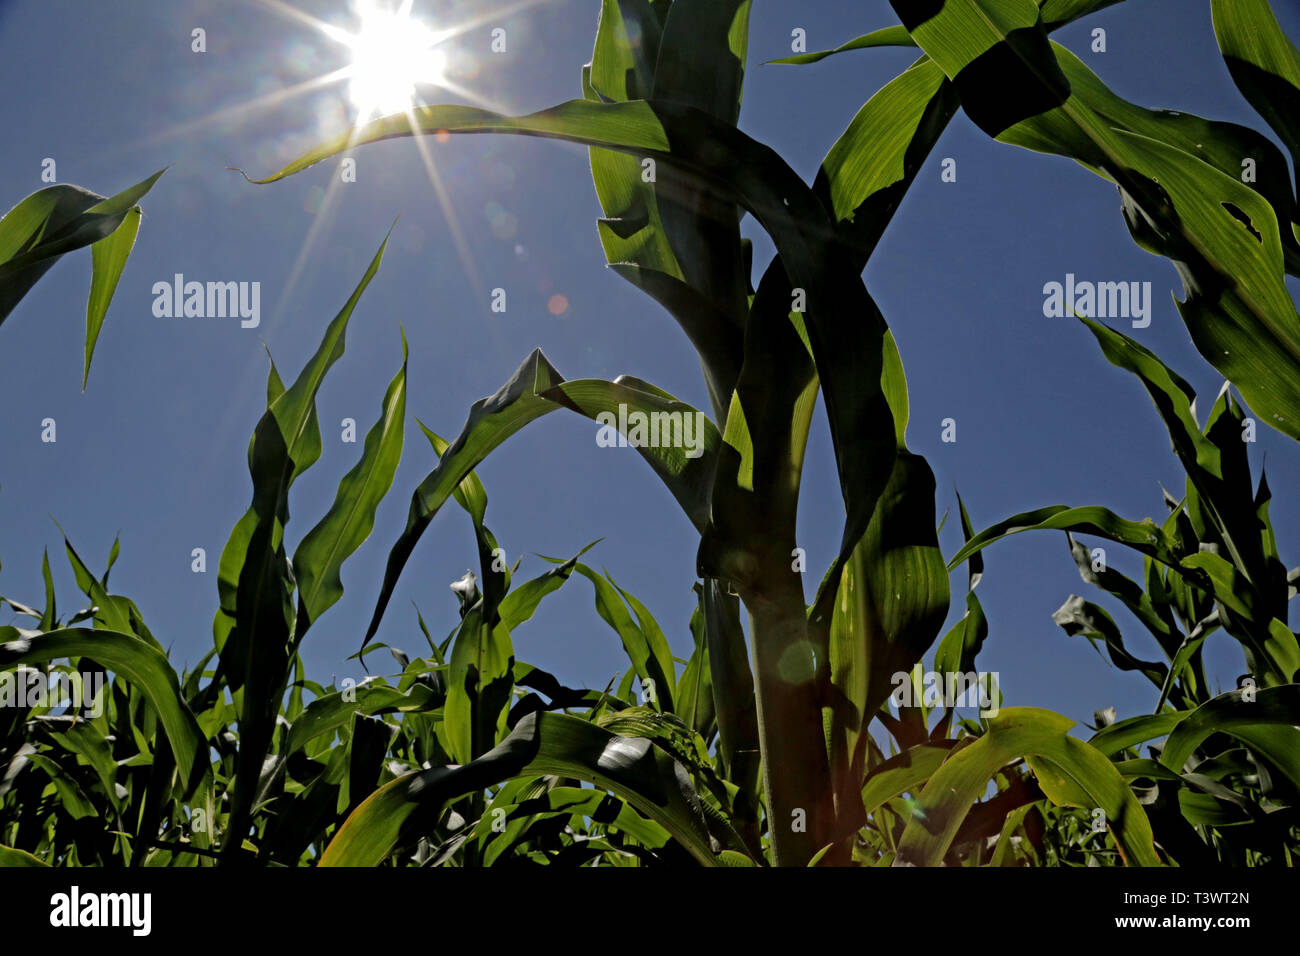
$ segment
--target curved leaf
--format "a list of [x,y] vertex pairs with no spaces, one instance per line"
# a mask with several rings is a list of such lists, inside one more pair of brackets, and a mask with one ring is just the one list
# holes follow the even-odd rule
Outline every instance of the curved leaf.
[[1294,786],[1300,787],[1300,684],[1256,689],[1254,700],[1245,700],[1241,690],[1225,693],[1203,704],[1181,721],[1173,731],[1160,755],[1160,762],[1174,772],[1182,773],[1188,760],[1204,740],[1214,733],[1224,733],[1237,737],[1277,766]]
[[952,755],[937,770],[919,796],[916,813],[903,834],[894,865],[940,865],[971,806],[982,795],[990,778],[1002,767],[1021,757],[1039,757],[1046,760],[1089,798],[1092,805],[1101,809],[1128,865],[1160,866],[1147,816],[1114,765],[1096,749],[1072,737],[1067,733],[1076,723],[1061,715],[1037,708],[1007,708],[988,722],[988,732]]
[[768,64],[791,65],[811,64],[838,53],[861,49],[881,47],[916,47],[916,43],[905,28],[901,24],[873,31],[855,38],[835,48],[785,57],[767,61]]
[[207,742],[181,694],[178,677],[162,652],[134,635],[101,629],[68,628],[35,635],[10,627],[0,627],[0,669],[73,657],[87,658],[121,675],[141,692],[157,713],[180,772],[186,799],[192,797],[209,773]]
[[322,856],[320,866],[376,866],[419,830],[420,822],[436,818],[449,800],[515,777],[550,773],[587,781],[620,797],[667,830],[704,865],[717,865],[700,804],[684,768],[648,739],[620,737],[579,718],[542,711],[525,716],[510,735],[494,749],[468,764],[404,775],[377,790],[348,817]]
[[83,376],[84,391],[94,348],[116,285],[134,244],[142,212],[135,205],[152,188],[165,169],[108,199],[74,185],[53,185],[29,195],[0,218],[0,324],[6,319],[23,297],[62,255],[88,245],[92,246],[92,280],[87,307],[87,324]]
[[[566,381],[538,349],[529,355],[506,383],[493,395],[475,402],[458,437],[442,454],[438,464],[422,481],[413,494],[406,527],[390,552],[382,587],[362,647],[373,638],[401,575],[418,541],[446,500],[456,494],[473,469],[494,449],[526,425],[561,406],[592,417],[607,411],[616,415],[620,404],[649,416],[677,416],[684,429],[686,415],[699,414],[689,406],[664,397],[657,391],[647,391],[624,384],[589,380]],[[706,493],[713,463],[709,450],[718,445],[717,432],[705,421],[700,455],[692,459],[683,448],[638,446],[637,451],[652,465],[692,520],[699,520],[706,506],[702,498]],[[647,419],[662,422],[671,418]]]

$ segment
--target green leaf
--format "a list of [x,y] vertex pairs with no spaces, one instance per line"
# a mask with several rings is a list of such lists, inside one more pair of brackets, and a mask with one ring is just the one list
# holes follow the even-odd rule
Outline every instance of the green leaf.
[[1172,731],[1159,759],[1164,766],[1181,774],[1193,753],[1211,734],[1224,733],[1236,737],[1275,765],[1295,787],[1300,787],[1300,720],[1300,685],[1289,684],[1284,686],[1254,690],[1255,700],[1244,699],[1241,690],[1228,692],[1210,700],[1185,717]]
[[906,28],[900,25],[895,25],[870,32],[831,49],[808,53],[798,54],[768,61],[767,64],[792,65],[811,64],[838,53],[861,49],[881,47],[915,47],[916,43],[909,34]]
[[[1118,133],[1150,185],[1149,195],[1162,190],[1164,202],[1171,203],[1182,225],[1182,234],[1168,234],[1160,250],[1182,266],[1187,298],[1177,305],[1200,354],[1236,386],[1264,423],[1300,441],[1300,321],[1283,279],[1284,252],[1277,217],[1266,199],[1235,178],[1196,161],[1176,148],[1134,134]],[[1145,235],[1146,225],[1138,225],[1139,235]],[[1142,208],[1156,201],[1148,198]]]
[[298,641],[319,616],[343,596],[340,567],[370,534],[378,506],[391,487],[402,453],[406,397],[407,345],[403,334],[403,364],[384,396],[380,416],[367,434],[359,461],[341,480],[334,502],[326,515],[306,536],[295,551],[293,562],[298,589],[299,605],[295,636]]
[[[712,307],[723,356],[702,355],[718,415],[725,409],[738,369],[748,297],[749,273],[744,259],[736,198],[719,192],[715,186],[669,164],[658,170],[654,190],[662,229],[680,269],[682,280]],[[731,131],[735,127],[740,109],[748,34],[750,0],[676,0],[668,10],[659,44],[653,87],[647,98],[655,102],[696,110]],[[700,322],[696,315],[684,312],[677,320],[684,326]]]
[[48,551],[43,552],[42,567],[42,573],[45,595],[45,605],[38,626],[39,630],[45,632],[53,631],[58,625],[55,591],[48,558]]
[[[981,552],[973,552],[968,559],[968,589],[966,599],[966,611],[962,618],[941,641],[935,655],[935,670],[939,673],[967,673],[975,670],[975,660],[988,634],[988,623],[975,590],[983,575],[983,560]],[[957,497],[964,540],[969,542],[974,533],[971,522],[959,493]]]
[[[913,47],[917,45],[903,25],[896,25],[869,32],[832,49],[796,55],[769,61],[773,64],[807,64],[817,62],[833,54],[860,49],[882,47]],[[1052,31],[1088,14],[1124,0],[1042,0],[1041,13],[1046,29]]]
[[1145,559],[1149,566],[1149,581],[1153,583],[1152,594],[1145,591],[1137,584],[1107,564],[1094,562],[1091,550],[1067,532],[1067,542],[1082,579],[1119,599],[1152,634],[1164,652],[1171,657],[1176,653],[1183,639],[1174,621],[1170,604],[1163,594],[1163,587],[1157,592],[1155,584],[1161,580],[1156,571],[1158,565],[1149,558]]
[[88,658],[122,676],[133,686],[138,688],[157,714],[181,774],[183,788],[187,799],[195,793],[209,772],[207,761],[208,745],[194,717],[182,698],[178,678],[162,652],[134,635],[100,629],[68,628],[31,636],[11,627],[0,627],[0,669],[73,657]]
[[620,737],[577,717],[541,712],[527,715],[498,747],[469,763],[455,768],[441,767],[405,775],[380,788],[349,816],[322,855],[320,866],[377,866],[398,847],[412,840],[429,821],[436,820],[447,803],[459,795],[476,792],[507,779],[540,774],[552,774],[584,780],[613,793],[668,830],[703,865],[717,865],[700,803],[684,768],[648,739]]
[[[1000,140],[1071,157],[1104,174],[1120,187],[1131,232],[1140,246],[1170,259],[1179,267],[1187,294],[1179,308],[1200,354],[1234,384],[1264,421],[1293,438],[1300,439],[1300,321],[1283,281],[1285,232],[1278,227],[1291,216],[1239,180],[1241,151],[1231,153],[1231,170],[1215,167],[1213,155],[1189,152],[1185,141],[1115,111],[1115,100],[1069,52],[1049,41],[1032,0],[970,0],[927,7],[908,0],[890,0],[916,40],[956,84],[966,112],[981,129]],[[1215,141],[1233,135],[1220,126]]]
[[880,90],[860,110],[829,151],[817,175],[813,188],[838,224],[840,236],[853,255],[855,265],[861,271],[928,155],[959,106],[955,89],[937,65],[927,59],[919,61]]
[[58,806],[74,820],[92,819],[100,816],[100,812],[84,791],[76,778],[54,760],[44,754],[32,753],[27,758],[32,765],[45,773],[56,791]]
[[1289,150],[1295,162],[1300,165],[1300,52],[1282,31],[1267,0],[1212,0],[1211,6],[1215,32],[1226,64],[1239,90],[1276,133]]
[[83,391],[87,380],[91,358],[108,306],[137,235],[141,212],[135,205],[147,193],[165,170],[161,170],[140,183],[108,199],[74,185],[53,185],[29,195],[0,219],[0,324],[6,319],[18,303],[62,255],[88,245],[92,246],[92,282],[88,302]]
[[741,621],[738,596],[727,593],[717,579],[706,578],[701,585],[699,606],[707,648],[709,677],[712,685],[719,736],[717,751],[727,778],[740,789],[735,804],[738,822],[749,834],[751,846],[756,846],[758,839],[759,782],[761,753],[754,680]]
[[236,526],[221,556],[218,584],[222,604],[213,626],[224,669],[234,691],[262,673],[258,691],[270,692],[283,671],[283,664],[267,659],[269,670],[258,665],[263,656],[286,653],[293,615],[287,598],[292,585],[287,575],[289,567],[284,551],[283,532],[288,520],[288,497],[291,484],[319,458],[322,448],[315,398],[326,373],[342,354],[347,324],[360,298],[378,270],[387,243],[387,236],[345,306],[330,323],[319,346],[295,382],[269,404],[250,441],[248,460],[254,488],[253,504]]
[[87,305],[87,325],[84,368],[83,373],[83,392],[87,382],[92,355],[110,303],[123,270],[135,243],[142,214],[140,208],[136,207],[127,212],[121,224],[112,234],[92,244],[92,283]]
[[[636,448],[663,482],[696,528],[703,528],[708,518],[709,500],[713,484],[718,452],[722,439],[713,423],[695,408],[643,381],[623,374],[611,382],[595,379],[566,380],[542,393],[544,397],[593,420],[621,423],[621,410],[627,408],[629,420],[633,411],[646,416],[651,444]],[[619,426],[607,425],[608,431],[601,430],[605,439],[612,440]]]
[[969,540],[948,563],[948,571],[953,570],[963,561],[1003,537],[1030,530],[1060,530],[1093,535],[1124,544],[1172,567],[1178,567],[1181,550],[1176,542],[1149,518],[1139,522],[1128,521],[1099,506],[1088,506],[1073,508],[1057,505],[1021,513],[990,526]]
[[240,853],[241,841],[233,836],[245,832],[292,663],[294,635],[293,574],[283,538],[289,518],[288,498],[291,484],[321,456],[322,444],[315,401],[326,373],[343,354],[346,328],[358,301],[378,270],[387,242],[386,236],[352,295],[327,328],[317,350],[292,385],[272,401],[254,431],[247,453],[254,497],[249,509],[236,525],[222,553],[218,574],[219,607],[213,627],[223,673],[235,697],[239,716],[240,742],[227,844],[223,853]]
[[862,798],[865,814],[869,816],[890,800],[907,792],[919,792],[921,785],[928,781],[959,744],[955,741],[946,740],[910,747],[874,767],[867,776],[862,787]]
[[514,683],[512,672],[514,653],[509,631],[502,623],[491,624],[484,619],[482,605],[477,605],[465,615],[452,648],[446,702],[444,706],[444,723],[449,753],[455,762],[465,764],[486,752],[496,741],[498,728],[503,727]]
[[[605,412],[616,415],[620,404],[647,415],[650,422],[676,421],[685,426],[685,415],[696,415],[697,411],[636,380],[621,378],[612,383],[595,380],[566,381],[538,349],[529,355],[513,375],[494,395],[474,403],[458,438],[444,451],[436,468],[426,476],[414,492],[405,529],[390,551],[384,582],[363,645],[373,637],[402,572],[416,544],[447,499],[461,489],[466,477],[491,451],[529,423],[562,406],[592,418]],[[700,454],[692,458],[684,448],[643,446],[636,449],[662,478],[693,522],[702,520],[713,462],[710,450],[718,445],[717,434],[705,419]]]
[[1105,644],[1112,663],[1121,670],[1142,672],[1156,687],[1163,687],[1169,670],[1163,663],[1143,661],[1136,658],[1125,648],[1121,634],[1114,620],[1103,608],[1076,595],[1071,595],[1062,607],[1052,614],[1052,620],[1070,636],[1081,635],[1093,642],[1100,640]]
[[837,592],[829,635],[832,704],[829,746],[841,801],[849,801],[860,789],[866,766],[868,724],[893,690],[893,674],[910,672],[936,638],[949,608],[948,578],[935,533],[934,476],[923,458],[901,449],[892,476],[870,525],[844,568]]
[[[612,269],[661,302],[687,334],[700,357],[715,416],[721,420],[739,371],[743,341],[743,300],[715,303],[707,292],[682,281],[683,273],[661,219],[658,182],[646,182],[640,158],[594,146],[590,151],[592,178],[605,217],[598,222],[599,238]],[[649,0],[603,0],[592,63],[583,72],[583,97],[592,102],[623,102],[646,99],[653,93],[665,24]],[[673,30],[672,45],[682,46],[681,26],[691,14],[683,4]],[[687,57],[704,58],[697,44],[692,55],[687,35]]]
[[94,619],[96,627],[128,633],[132,633],[161,650],[162,646],[153,636],[144,624],[138,608],[130,599],[107,593],[106,584],[96,578],[81,558],[65,535],[65,552],[71,566],[79,588],[83,591],[97,610]]
[[[694,648],[684,668],[677,686],[675,709],[688,726],[706,740],[711,740],[716,727],[716,709],[709,663],[705,617],[702,608],[697,606],[691,614],[690,627],[694,643]],[[697,584],[696,593],[700,590]]]
[[391,713],[421,712],[429,709],[433,701],[433,693],[426,685],[416,683],[405,692],[383,685],[363,685],[322,696],[310,702],[293,722],[279,756],[287,757],[299,751],[314,739],[324,734],[331,734],[346,726],[353,714],[373,715]]
[[1041,17],[1047,30],[1051,31],[1092,13],[1124,1],[1122,0],[1039,0]]
[[1108,757],[1141,743],[1167,736],[1191,711],[1177,711],[1148,715],[1141,715],[1111,724],[1101,729],[1090,738],[1089,744]]
[[[671,650],[662,632],[649,613],[637,599],[620,588],[607,576],[601,576],[584,564],[577,562],[574,569],[591,582],[595,593],[595,604],[598,614],[619,635],[626,653],[643,684],[652,680],[657,704],[665,712],[674,712],[673,702],[676,688],[675,673]],[[633,621],[625,599],[638,617]]]
[[48,867],[49,865],[32,854],[22,850],[8,847],[0,846],[0,867]]
[[894,865],[939,866],[973,803],[983,794],[990,778],[1002,767],[1025,756],[1044,758],[1089,798],[1091,805],[1104,811],[1108,824],[1127,865],[1160,866],[1148,817],[1112,763],[1096,749],[1068,735],[1075,722],[1059,714],[1036,708],[1007,708],[989,721],[986,733],[967,746],[952,753],[933,775],[919,796],[915,814],[902,836]]
[[564,139],[594,146],[634,153],[666,153],[669,149],[668,137],[648,102],[604,103],[574,100],[526,116],[508,117],[474,107],[455,105],[421,107],[412,111],[413,127],[406,114],[397,114],[372,121],[357,131],[352,131],[327,140],[268,177],[250,180],[258,184],[270,183],[301,171],[346,149],[391,138],[445,131],[449,133],[508,133]]
[[499,610],[501,621],[511,630],[530,619],[545,596],[559,589],[570,577],[579,557],[598,542],[592,542],[573,557],[540,575],[511,590],[502,601]]

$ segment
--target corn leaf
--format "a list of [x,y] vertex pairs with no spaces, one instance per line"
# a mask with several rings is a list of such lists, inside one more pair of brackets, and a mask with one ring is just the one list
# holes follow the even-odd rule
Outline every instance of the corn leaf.
[[407,343],[403,334],[403,365],[389,386],[383,400],[380,416],[367,434],[360,459],[341,481],[333,504],[324,518],[308,533],[295,551],[293,562],[298,589],[299,605],[295,636],[298,641],[315,620],[342,597],[343,588],[339,572],[343,563],[370,534],[378,506],[391,487],[402,452],[406,396]]
[[92,246],[92,281],[87,308],[87,325],[83,377],[83,391],[87,380],[94,348],[111,299],[135,240],[141,215],[136,203],[146,195],[165,170],[161,170],[140,183],[108,198],[73,185],[53,185],[29,195],[0,218],[0,324],[6,319],[19,302],[62,255],[88,245]]
[[894,865],[934,866],[941,863],[967,814],[995,772],[1016,759],[1028,756],[1043,758],[1087,796],[1092,806],[1102,809],[1127,865],[1160,866],[1148,817],[1113,764],[1098,751],[1068,734],[1074,722],[1059,714],[1035,708],[1007,708],[988,722],[988,731],[970,745],[952,753],[921,792],[913,818],[900,841]]
[[504,741],[492,750],[468,764],[406,774],[380,788],[349,816],[322,855],[321,866],[375,866],[415,835],[426,822],[436,818],[450,800],[512,778],[549,773],[584,780],[617,795],[664,828],[704,865],[717,865],[700,803],[684,768],[646,738],[624,738],[573,716],[541,712],[527,715]]
[[1277,213],[1265,196],[1239,181],[1239,164],[1227,173],[1151,128],[1127,123],[1108,109],[1110,101],[1098,96],[1096,85],[1070,78],[1062,67],[1072,56],[1049,41],[1033,0],[955,0],[937,5],[923,0],[890,0],[914,38],[955,83],[968,116],[987,133],[1002,140],[1072,157],[1102,172],[1120,187],[1131,232],[1141,246],[1177,263],[1188,295],[1178,306],[1200,353],[1235,384],[1258,414],[1273,427],[1300,440],[1300,320],[1283,283],[1284,239],[1278,223],[1290,217]]
[[181,783],[187,799],[196,792],[209,773],[207,741],[181,695],[178,677],[162,652],[134,635],[101,629],[67,628],[33,636],[11,627],[0,628],[0,669],[73,657],[88,658],[124,677],[132,687],[138,688],[157,714],[181,774]]

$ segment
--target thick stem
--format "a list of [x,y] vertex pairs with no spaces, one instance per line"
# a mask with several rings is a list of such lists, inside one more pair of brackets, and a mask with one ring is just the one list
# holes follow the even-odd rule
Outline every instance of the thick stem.
[[804,866],[829,840],[833,819],[833,805],[820,706],[816,691],[814,650],[808,638],[803,597],[793,574],[788,583],[777,579],[773,587],[747,597],[756,674],[759,734],[763,753],[764,784],[768,802],[769,826],[777,866]]

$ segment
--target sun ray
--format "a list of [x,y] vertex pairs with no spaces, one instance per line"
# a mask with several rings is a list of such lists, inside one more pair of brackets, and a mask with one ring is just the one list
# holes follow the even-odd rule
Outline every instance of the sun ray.
[[325,35],[334,38],[334,32],[342,32],[337,28],[281,0],[246,0],[254,5],[261,7],[284,17],[310,26]]
[[[462,231],[449,195],[438,172],[424,136],[412,136],[448,227],[448,232],[455,246],[476,300],[482,301],[485,287]],[[413,110],[407,109],[406,114],[412,129],[417,129]]]
[[291,100],[339,82],[350,76],[350,66],[342,68],[309,80],[213,111],[139,139],[129,141],[96,153],[96,161],[131,153],[189,136],[198,131],[219,123],[246,118],[256,113],[269,111]]
[[498,22],[503,18],[526,9],[546,3],[552,0],[519,0],[518,2],[500,9],[495,9],[489,12],[458,23],[447,28],[445,32],[447,39],[458,37],[470,31],[481,27],[489,23]]
[[[356,113],[350,136],[353,143],[361,126],[378,113],[404,113],[414,133],[417,128],[414,110],[424,105],[423,91],[433,86],[482,107],[505,113],[514,112],[507,106],[492,102],[449,78],[440,57],[428,55],[444,42],[548,0],[526,0],[434,30],[413,17],[414,0],[401,0],[394,6],[382,6],[380,0],[352,0],[352,11],[360,23],[356,33],[325,22],[281,0],[245,0],[258,7],[307,26],[350,51],[352,62],[317,78],[196,118],[152,138],[153,142],[179,137],[214,123],[241,118],[335,83],[352,82],[347,94]],[[417,150],[474,301],[485,302],[487,289],[425,135],[412,135]],[[275,304],[264,324],[263,338],[269,338],[279,324],[325,229],[334,218],[341,199],[340,176],[332,175]],[[261,365],[250,360],[240,377],[242,390],[254,389]],[[213,448],[225,448],[224,435],[237,427],[233,408],[218,427],[222,440],[213,443]],[[498,352],[506,348],[499,324],[489,318],[486,324]]]
[[[265,343],[278,324],[291,300],[293,292],[303,273],[320,235],[331,218],[337,204],[341,177],[334,175],[330,180],[318,209],[296,256],[287,278],[270,314],[262,324],[262,338]],[[226,437],[234,434],[239,424],[236,409],[232,404],[223,417],[212,445],[212,459],[204,473],[213,475],[220,449],[227,447]],[[242,394],[255,389],[259,375],[264,374],[264,367],[253,355],[245,364],[238,388]]]

